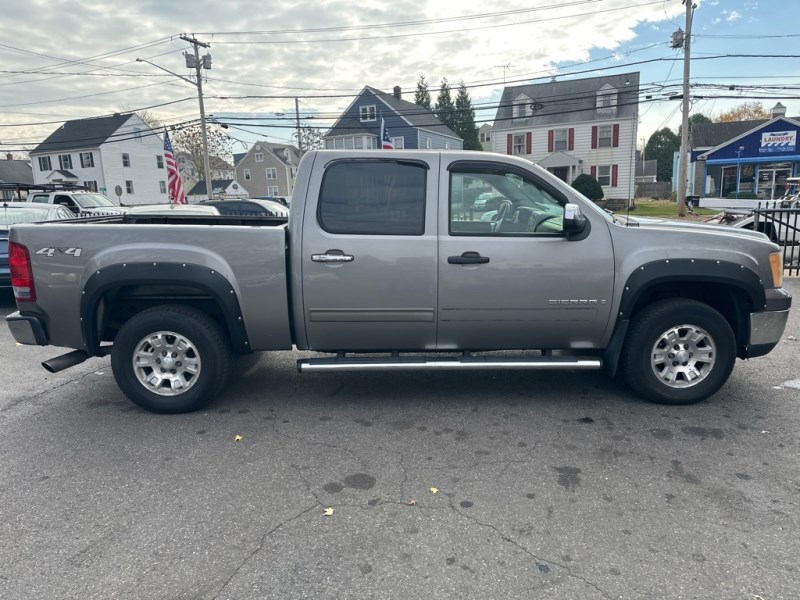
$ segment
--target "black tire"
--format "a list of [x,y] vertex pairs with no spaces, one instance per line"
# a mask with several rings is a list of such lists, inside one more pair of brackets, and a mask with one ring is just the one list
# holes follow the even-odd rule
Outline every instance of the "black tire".
[[128,398],[141,407],[151,412],[170,414],[190,412],[204,407],[221,391],[229,375],[231,356],[230,344],[221,327],[205,313],[189,307],[166,305],[148,309],[136,315],[125,323],[115,338],[112,353],[112,369],[118,385]]
[[623,375],[628,385],[646,400],[660,404],[679,405],[697,403],[716,393],[726,382],[733,368],[736,357],[736,340],[730,325],[721,314],[709,306],[694,300],[679,298],[660,301],[646,307],[634,317],[629,328],[621,361]]

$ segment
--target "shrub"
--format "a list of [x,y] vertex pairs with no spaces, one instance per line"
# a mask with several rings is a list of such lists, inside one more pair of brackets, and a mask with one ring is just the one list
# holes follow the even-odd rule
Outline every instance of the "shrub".
[[604,195],[602,188],[596,179],[587,174],[584,173],[575,178],[572,183],[572,187],[591,200],[596,201],[602,199]]

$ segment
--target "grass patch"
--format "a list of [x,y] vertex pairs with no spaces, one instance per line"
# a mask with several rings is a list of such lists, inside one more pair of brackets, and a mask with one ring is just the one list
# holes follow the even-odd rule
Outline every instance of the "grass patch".
[[[665,217],[667,218],[678,217],[678,207],[676,203],[671,201],[662,201],[647,199],[635,199],[635,208],[630,211],[631,216]],[[720,210],[700,208],[693,209],[695,215],[702,216],[717,214]],[[617,213],[625,213],[625,210],[621,210]],[[687,209],[687,215],[690,214]]]

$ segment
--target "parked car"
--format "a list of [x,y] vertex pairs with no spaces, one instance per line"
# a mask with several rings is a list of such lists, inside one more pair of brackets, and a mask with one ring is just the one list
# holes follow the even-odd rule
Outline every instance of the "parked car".
[[[605,370],[612,376],[619,368],[631,388],[647,400],[671,404],[695,403],[716,393],[727,381],[737,360],[766,355],[781,341],[792,300],[783,286],[782,252],[761,233],[709,225],[643,221],[627,227],[545,169],[519,157],[461,151],[310,150],[300,162],[290,220],[199,216],[166,231],[158,216],[114,217],[12,227],[9,244],[14,257],[12,272],[17,310],[5,318],[18,343],[75,349],[42,363],[52,373],[110,353],[113,374],[122,391],[134,402],[150,411],[172,413],[200,409],[220,394],[237,362],[231,358],[257,351],[296,349],[321,352],[298,361],[300,372],[415,370]],[[482,221],[480,214],[460,210],[465,180],[499,192],[508,201],[500,204],[494,223]]]
[[74,214],[66,208],[60,205],[35,205],[25,202],[3,202],[0,206],[0,288],[7,288],[11,286],[8,256],[8,240],[10,227],[15,224],[32,222],[62,220],[75,218]]
[[498,209],[500,205],[505,199],[502,195],[494,192],[484,192],[479,195],[472,206],[475,211],[493,211]]
[[221,215],[240,216],[267,216],[288,218],[289,210],[283,205],[275,201],[258,199],[235,199],[231,200],[204,200],[199,205],[216,207]]
[[74,213],[73,216],[79,216],[84,217],[123,214],[127,209],[119,206],[103,194],[96,192],[61,190],[57,191],[35,192],[28,195],[27,201],[31,203],[60,205],[64,206]]

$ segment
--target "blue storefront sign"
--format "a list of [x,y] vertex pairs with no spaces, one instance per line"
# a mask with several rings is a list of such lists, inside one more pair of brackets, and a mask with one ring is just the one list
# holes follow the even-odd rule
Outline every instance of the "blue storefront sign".
[[768,132],[761,133],[761,142],[759,150],[760,153],[769,153],[794,152],[796,145],[796,140],[797,130],[788,130],[790,131]]

